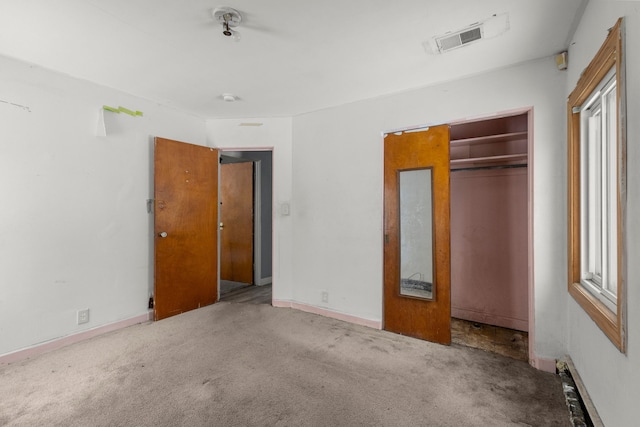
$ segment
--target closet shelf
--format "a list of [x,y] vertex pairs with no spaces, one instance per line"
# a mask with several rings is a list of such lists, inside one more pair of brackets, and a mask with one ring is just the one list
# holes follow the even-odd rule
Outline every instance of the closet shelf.
[[522,139],[527,139],[527,131],[522,132],[517,132],[485,136],[460,139],[450,141],[450,144],[452,147],[457,146],[463,146],[507,141]]
[[526,161],[528,156],[525,152],[521,154],[513,154],[493,156],[472,158],[452,159],[450,162],[451,166],[474,164],[498,163],[511,162],[522,161]]

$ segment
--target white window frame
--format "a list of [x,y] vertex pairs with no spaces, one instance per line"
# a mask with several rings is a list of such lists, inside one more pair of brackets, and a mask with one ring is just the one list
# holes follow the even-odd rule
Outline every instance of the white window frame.
[[612,68],[584,104],[580,107],[581,139],[580,137],[581,153],[581,235],[581,284],[612,311],[616,311],[617,299],[617,171],[617,83],[615,67]]

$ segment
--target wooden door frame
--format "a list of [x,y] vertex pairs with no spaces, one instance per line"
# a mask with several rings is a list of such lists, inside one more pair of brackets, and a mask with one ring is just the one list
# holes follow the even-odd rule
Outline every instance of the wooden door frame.
[[[446,122],[425,124],[411,127],[399,128],[383,132],[383,134],[416,130],[438,125],[445,124],[453,125],[475,121],[479,121],[523,114],[527,114],[528,121],[527,138],[528,162],[527,172],[528,188],[528,205],[527,209],[528,215],[527,223],[528,235],[527,249],[528,253],[528,319],[529,329],[528,333],[529,363],[534,367],[538,369],[551,372],[555,370],[555,361],[550,359],[549,360],[538,357],[535,353],[535,286],[534,275],[535,271],[534,246],[534,142],[533,134],[534,124],[534,114],[533,107],[501,111],[493,114],[486,114],[454,120]],[[383,283],[382,291],[384,295],[384,283]]]

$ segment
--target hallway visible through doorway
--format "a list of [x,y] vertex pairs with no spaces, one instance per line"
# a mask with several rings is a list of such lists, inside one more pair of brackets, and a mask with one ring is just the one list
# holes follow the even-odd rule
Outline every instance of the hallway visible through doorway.
[[243,283],[224,280],[220,280],[220,301],[229,302],[255,304],[266,304],[271,305],[272,297],[272,285],[270,284],[259,286]]

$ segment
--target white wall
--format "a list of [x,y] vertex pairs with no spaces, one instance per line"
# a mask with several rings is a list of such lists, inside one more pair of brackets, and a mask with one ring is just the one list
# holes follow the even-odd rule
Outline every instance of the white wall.
[[640,401],[640,312],[640,239],[640,194],[637,187],[640,182],[640,147],[638,143],[640,136],[640,56],[640,2],[591,0],[579,25],[569,52],[569,77],[566,91],[567,95],[573,90],[581,72],[586,67],[602,44],[607,34],[607,29],[613,26],[619,17],[625,17],[626,27],[627,118],[627,163],[628,171],[627,204],[627,225],[625,235],[627,247],[627,268],[626,272],[628,345],[627,354],[621,354],[571,297],[568,301],[568,347],[569,353],[605,425],[610,426],[638,426],[637,406]]
[[[219,149],[239,149],[252,150],[269,148],[273,150],[273,210],[272,214],[273,222],[273,273],[272,277],[273,285],[272,290],[274,298],[280,300],[291,300],[293,291],[291,260],[293,248],[292,243],[292,222],[291,215],[282,215],[282,208],[284,204],[290,205],[292,201],[292,177],[291,173],[292,155],[292,149],[291,118],[248,118],[246,119],[234,119],[212,120],[207,121],[206,128],[208,145]],[[243,123],[262,123],[262,126],[242,126]]]
[[[441,123],[508,110],[534,106],[535,268],[536,315],[535,352],[540,357],[556,358],[564,354],[566,293],[564,282],[566,265],[564,110],[565,74],[556,70],[553,60],[549,58],[463,80],[287,118],[204,121],[119,92],[39,69],[0,57],[1,99],[28,107],[30,111],[0,102],[0,178],[3,206],[0,215],[0,355],[83,330],[144,314],[152,285],[150,216],[145,210],[145,200],[151,197],[151,134],[218,148],[251,149],[273,147],[274,173],[274,299],[299,302],[374,321],[382,321],[382,131],[428,123]],[[95,137],[98,109],[104,104],[144,111],[144,118],[108,115],[109,137]],[[81,326],[76,325],[76,310],[91,308],[91,323]],[[283,204],[291,204],[291,216],[281,214]],[[323,289],[329,292],[329,304],[320,302]],[[262,126],[239,126],[244,122],[263,122]]]
[[[540,60],[458,81],[319,111],[295,117],[293,123],[293,278],[295,284],[292,297],[296,301],[367,319],[380,321],[382,316],[383,256],[383,145],[382,132],[426,123],[446,123],[468,117],[534,106],[534,146],[535,308],[535,354],[542,358],[556,358],[564,355],[566,335],[566,249],[565,104],[563,96],[567,74],[556,69],[552,57]],[[321,290],[329,291],[329,304],[321,303]]]
[[[204,121],[116,91],[71,78],[0,56],[0,101],[0,139],[0,309],[0,355],[78,332],[145,314],[152,285],[150,233],[151,216],[146,212],[146,199],[151,198],[151,134],[203,145],[206,141]],[[143,111],[144,117],[136,118],[123,114],[107,113],[108,137],[96,137],[98,110],[105,104]],[[78,326],[76,322],[76,310],[90,308],[90,323]]]

